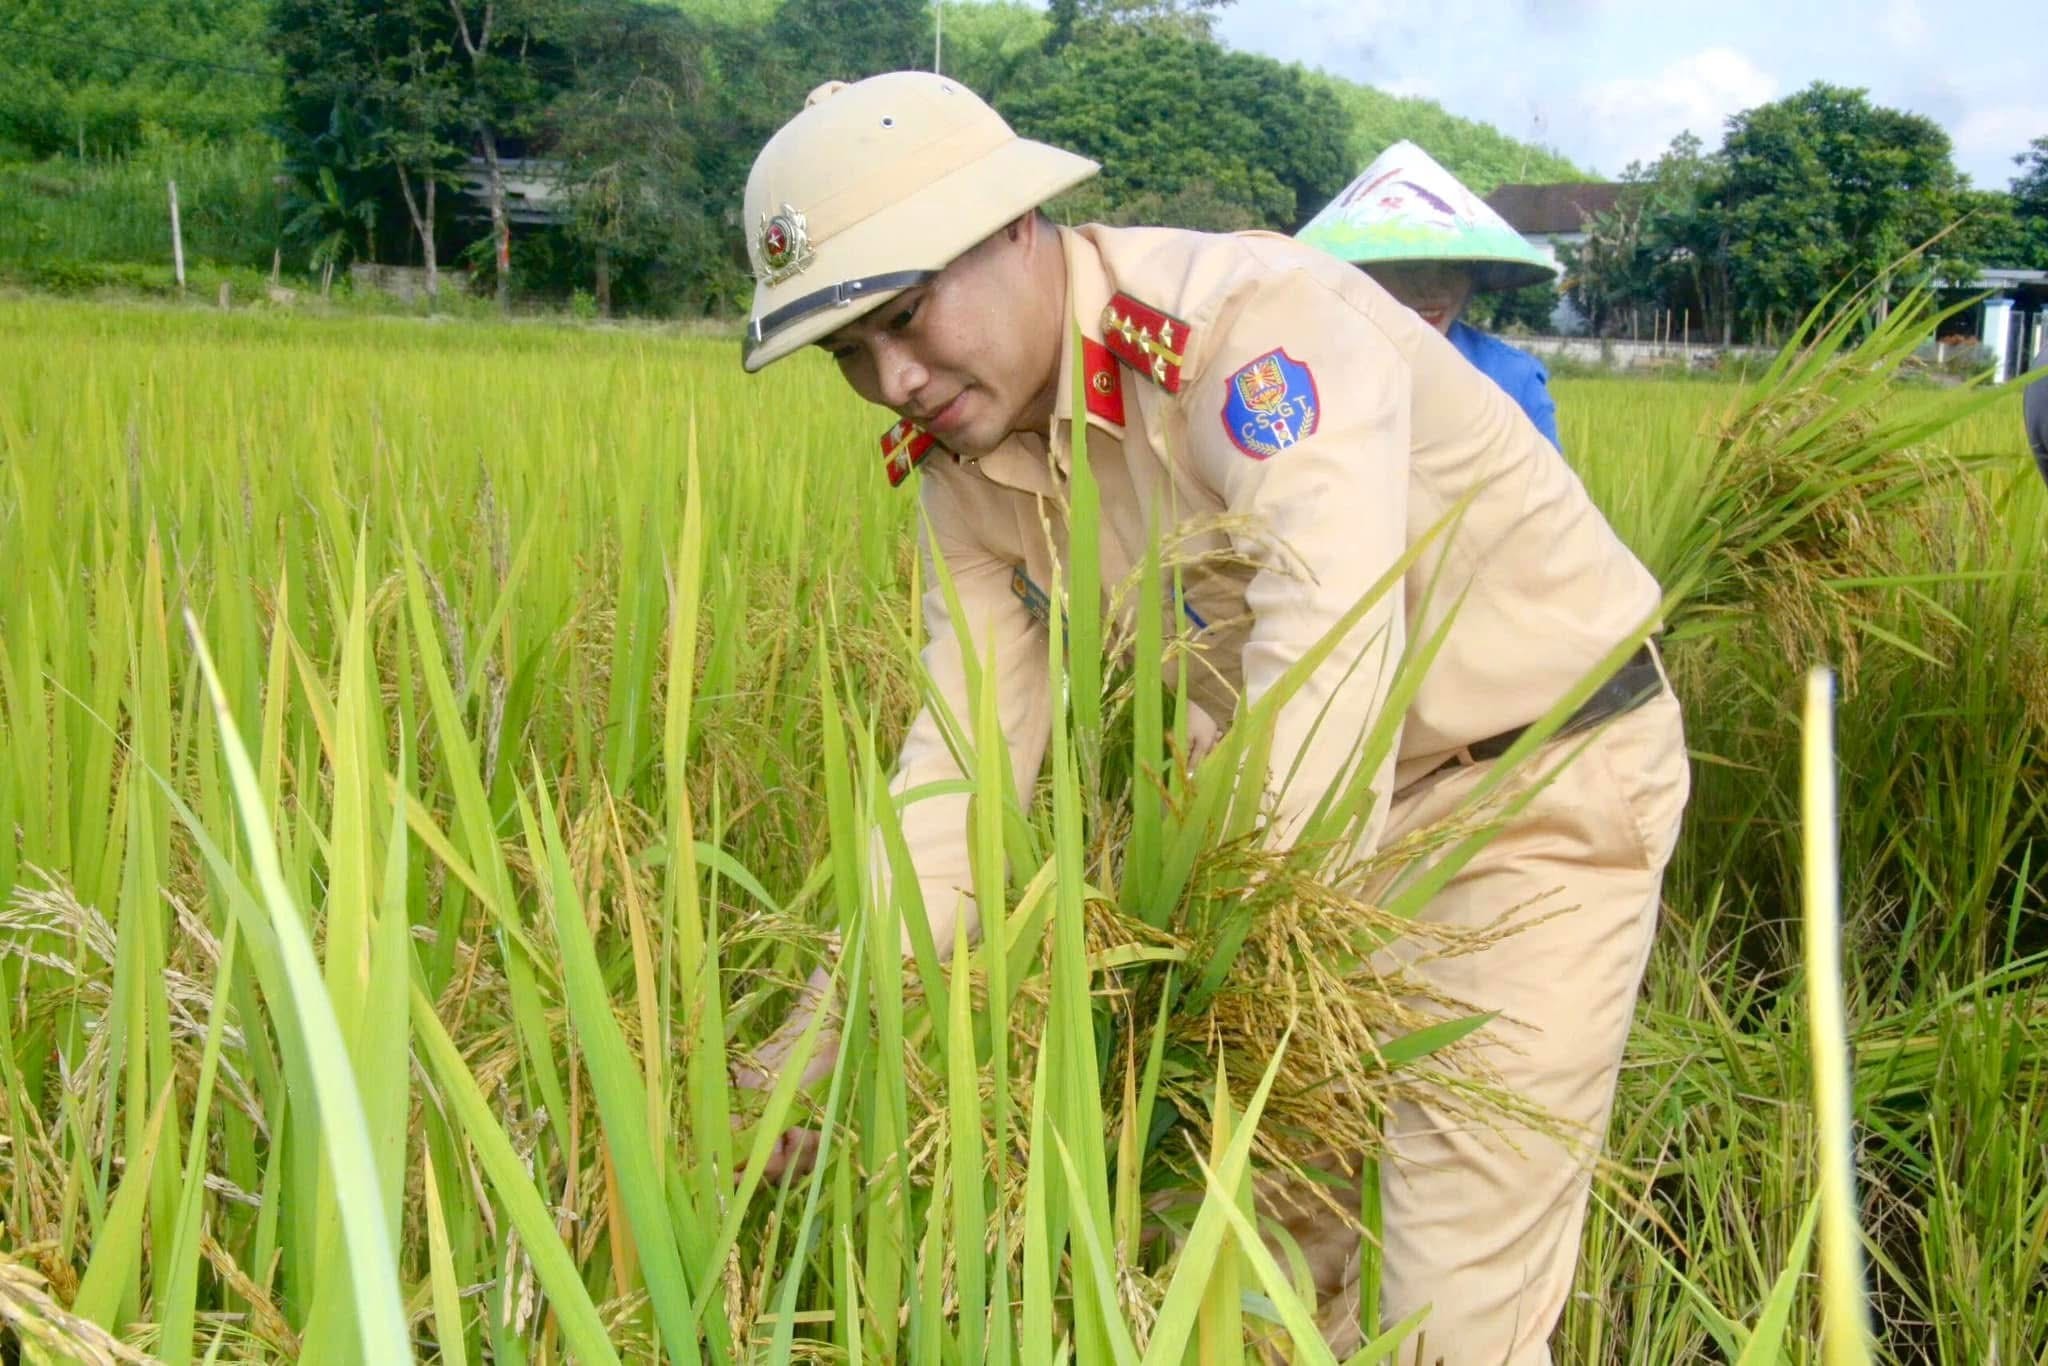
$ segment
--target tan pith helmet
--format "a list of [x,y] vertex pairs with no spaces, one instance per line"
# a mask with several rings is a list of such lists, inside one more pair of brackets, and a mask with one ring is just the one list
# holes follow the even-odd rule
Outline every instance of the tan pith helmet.
[[1096,162],[1016,135],[1000,115],[961,83],[932,73],[896,71],[853,83],[832,82],[813,90],[804,109],[773,136],[754,161],[744,196],[744,222],[755,287],[742,364],[752,373],[843,326],[930,277],[996,230],[1096,173]]

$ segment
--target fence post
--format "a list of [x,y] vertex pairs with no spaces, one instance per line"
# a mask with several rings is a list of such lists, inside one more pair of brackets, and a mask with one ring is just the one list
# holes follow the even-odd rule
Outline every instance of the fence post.
[[167,180],[168,190],[171,230],[176,280],[180,293],[185,289],[186,279],[180,222],[179,206],[175,180]]

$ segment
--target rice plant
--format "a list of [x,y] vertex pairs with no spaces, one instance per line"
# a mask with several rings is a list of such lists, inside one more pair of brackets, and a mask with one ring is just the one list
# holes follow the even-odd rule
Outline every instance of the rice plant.
[[[1412,1012],[1346,973],[1349,956],[1409,926],[1313,849],[1338,846],[1360,806],[1337,793],[1303,853],[1262,849],[1236,772],[1261,744],[1256,718],[1190,771],[1173,670],[1094,605],[1136,595],[1141,633],[1162,574],[1103,586],[1085,555],[1069,566],[1052,755],[1030,802],[1004,772],[987,678],[971,714],[950,718],[971,790],[980,936],[942,946],[924,929],[886,781],[896,742],[920,699],[914,507],[873,469],[872,421],[819,363],[750,384],[725,347],[643,331],[243,316],[0,299],[0,1234],[0,1328],[29,1360],[1240,1360],[1257,1347],[1326,1360],[1292,1261],[1249,1197],[1311,1115],[1370,1145],[1373,1099],[1405,1085],[1462,1086],[1476,1115],[1506,1103],[1459,1070],[1460,1011]],[[2005,400],[1899,386],[1900,328],[1861,341],[1828,331],[1750,390],[1592,380],[1560,387],[1570,446],[1615,525],[1684,598],[1671,655],[1695,751],[1695,793],[1558,1354],[1561,1360],[1814,1359],[1834,1345],[1808,1250],[1823,1144],[1807,1025],[1798,739],[1805,665],[1838,668],[1836,838],[1854,1183],[1877,1359],[2033,1360],[2044,1347],[2042,967],[2044,503]],[[840,1037],[826,1076],[759,1095],[728,1084],[800,989],[821,980],[835,1009],[797,1044],[799,1062]],[[770,1146],[799,1119],[821,1136],[808,1175],[765,1180]],[[1304,1082],[1345,1067],[1359,1101],[1333,1115]],[[1356,1358],[1392,1360],[1399,1329]]]

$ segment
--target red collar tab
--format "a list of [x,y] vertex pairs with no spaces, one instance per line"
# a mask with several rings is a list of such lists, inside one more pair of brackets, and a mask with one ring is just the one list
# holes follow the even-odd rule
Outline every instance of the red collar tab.
[[900,486],[914,469],[923,462],[936,441],[930,433],[909,419],[902,419],[881,436],[880,443],[888,478],[892,487]]
[[1125,424],[1125,410],[1120,371],[1113,352],[1106,346],[1083,337],[1082,345],[1087,391],[1087,409],[1093,415],[1119,427]]
[[1106,305],[1101,321],[1105,348],[1121,361],[1149,377],[1170,393],[1179,393],[1181,369],[1191,331],[1186,323],[1120,292]]

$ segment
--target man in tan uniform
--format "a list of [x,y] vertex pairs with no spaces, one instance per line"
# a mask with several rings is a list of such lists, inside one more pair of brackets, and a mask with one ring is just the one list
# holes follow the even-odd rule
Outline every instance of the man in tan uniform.
[[[743,356],[751,373],[811,343],[828,350],[858,394],[898,415],[882,442],[892,483],[917,471],[932,553],[944,555],[966,620],[954,622],[937,588],[926,596],[926,667],[957,715],[971,715],[960,649],[995,650],[1002,727],[1022,795],[1038,774],[1050,733],[1046,595],[1068,534],[1068,432],[1081,425],[1101,495],[1101,573],[1112,584],[1143,563],[1149,536],[1188,527],[1219,555],[1187,578],[1179,612],[1205,667],[1191,671],[1197,703],[1221,724],[1263,694],[1460,497],[1473,497],[1452,538],[1435,544],[1280,714],[1269,784],[1281,840],[1304,819],[1378,712],[1400,649],[1456,616],[1373,788],[1379,802],[1361,853],[1455,811],[1498,753],[1658,611],[1659,587],[1610,530],[1571,471],[1511,401],[1428,326],[1353,267],[1278,235],[1053,226],[1036,208],[1097,169],[1090,161],[1023,139],[964,87],[929,73],[898,73],[820,88],[756,159],[744,209],[758,288]],[[1489,1059],[1520,1093],[1597,1138],[1603,1132],[1688,783],[1678,708],[1647,648],[1581,714],[1586,749],[1430,904],[1429,919],[1476,928],[1532,901],[1568,909],[1486,951],[1419,966],[1431,985],[1477,1008],[1499,1011]],[[1427,1361],[1541,1363],[1570,1284],[1588,1189],[1586,1154],[1529,1133],[1508,1142],[1410,1104],[1392,1118],[1382,1178],[1387,1322],[1428,1303]],[[962,795],[910,803],[903,823],[937,944],[973,907]],[[1357,1239],[1302,1223],[1333,1348],[1357,1344]],[[898,793],[959,776],[933,715],[916,718],[899,757]],[[1070,321],[1080,324],[1088,411],[1072,412]]]

